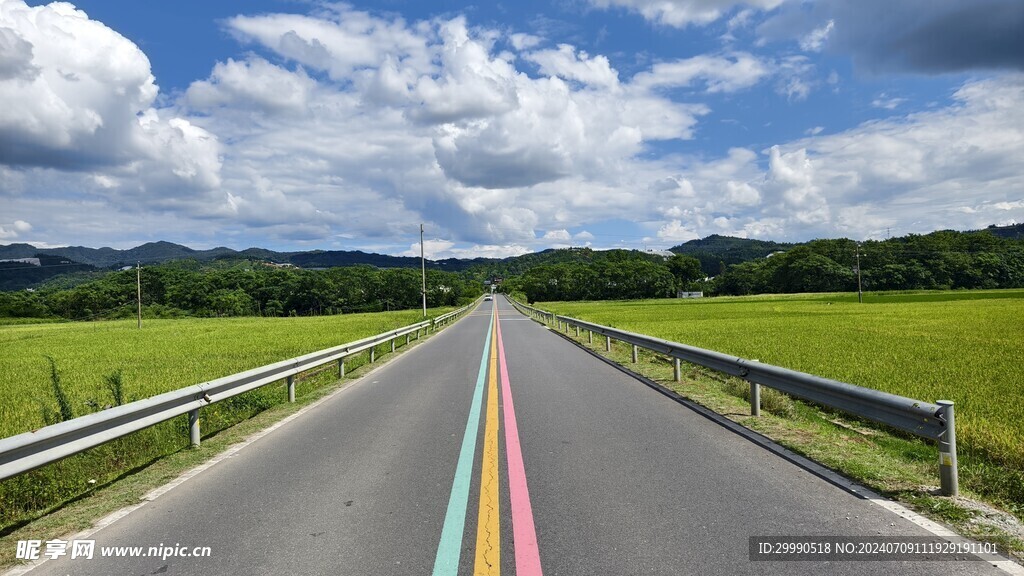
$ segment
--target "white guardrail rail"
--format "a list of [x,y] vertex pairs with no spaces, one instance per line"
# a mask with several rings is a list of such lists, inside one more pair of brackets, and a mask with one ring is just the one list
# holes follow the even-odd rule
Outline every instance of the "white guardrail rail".
[[750,383],[751,415],[760,416],[760,386],[765,386],[788,394],[896,428],[938,442],[941,494],[954,496],[958,494],[958,476],[954,408],[952,401],[940,400],[933,404],[780,367],[600,325],[569,317],[556,315],[509,299],[522,312],[559,331],[574,328],[577,337],[582,329],[588,332],[591,343],[595,333],[606,337],[606,351],[610,351],[612,339],[632,345],[632,361],[636,363],[638,347],[670,356],[674,359],[674,377],[677,382],[681,380],[680,362],[685,361],[744,379]]
[[345,358],[370,350],[370,363],[374,362],[376,347],[389,342],[394,353],[396,339],[405,336],[407,345],[414,333],[419,340],[421,331],[424,335],[451,322],[477,304],[479,301],[429,320],[338,346],[143,399],[0,440],[0,480],[15,476],[184,414],[188,414],[191,445],[200,445],[199,410],[206,406],[281,380],[286,382],[289,402],[295,402],[295,375],[332,362],[338,362],[339,377],[345,377]]

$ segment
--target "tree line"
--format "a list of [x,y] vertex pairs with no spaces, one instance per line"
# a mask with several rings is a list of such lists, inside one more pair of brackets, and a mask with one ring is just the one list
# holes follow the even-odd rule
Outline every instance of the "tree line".
[[[707,252],[700,254],[701,259],[679,253],[666,259],[635,251],[613,250],[604,252],[569,250],[552,263],[538,264],[507,280],[504,290],[524,293],[530,301],[629,299],[672,297],[679,290],[703,291],[707,295],[746,295],[772,293],[853,292],[858,291],[858,270],[861,288],[866,291],[938,289],[987,289],[1024,287],[1024,240],[1000,237],[986,231],[968,232],[941,231],[932,233],[859,243],[849,239],[822,239],[798,245],[785,245],[785,249],[730,266],[722,260],[716,267],[720,272],[712,277],[708,272]],[[719,241],[731,253],[742,247]]]
[[587,300],[661,298],[674,296],[676,291],[690,288],[703,277],[698,259],[678,254],[667,259],[636,251],[610,250],[605,252],[589,251],[586,259],[535,265],[520,275],[505,279],[503,291],[524,293],[529,301]]
[[858,260],[862,290],[869,291],[935,289],[987,289],[1024,287],[1024,242],[998,237],[985,231],[965,233],[950,231],[942,231],[924,235],[912,235],[880,241],[857,242],[847,239],[815,240],[785,252],[731,266],[722,274],[707,283],[712,294],[741,295],[767,293],[850,292],[858,290]]
[[[140,272],[144,315],[157,317],[274,316],[303,316],[418,308],[422,304],[420,271],[410,268],[380,269],[367,265],[315,270],[275,267],[258,261],[222,262],[215,265],[187,260],[142,268]],[[0,317],[16,317],[82,319],[131,317],[137,304],[136,269],[108,273],[76,284],[66,281],[45,285],[34,291],[0,292]],[[454,306],[477,297],[482,291],[482,282],[468,273],[427,271],[427,303],[429,307]]]

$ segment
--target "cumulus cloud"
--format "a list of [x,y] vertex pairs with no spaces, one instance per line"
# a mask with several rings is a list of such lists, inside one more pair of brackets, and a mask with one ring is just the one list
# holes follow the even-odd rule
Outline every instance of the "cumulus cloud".
[[0,101],[0,163],[12,166],[49,168],[83,172],[98,167],[132,172],[146,182],[135,189],[156,192],[161,183],[173,186],[213,187],[218,183],[218,147],[214,136],[182,119],[153,107],[158,92],[147,57],[130,41],[66,2],[30,7],[18,0],[0,3]]
[[600,9],[621,8],[638,13],[646,19],[655,23],[680,28],[690,25],[707,25],[719,19],[739,5],[762,10],[771,10],[782,4],[785,0],[588,0],[591,5]]
[[694,231],[685,227],[680,220],[672,220],[672,221],[660,227],[657,233],[657,237],[661,240],[674,243],[681,243],[701,237]]
[[691,163],[683,172],[698,193],[694,199],[675,198],[659,207],[665,237],[682,238],[688,229],[704,235],[726,228],[754,236],[783,238],[832,237],[845,234],[855,238],[876,236],[890,226],[905,232],[925,232],[948,227],[951,219],[975,228],[1024,217],[1024,159],[1024,118],[1017,112],[1024,103],[1024,76],[1019,75],[966,83],[954,95],[954,106],[874,121],[835,134],[821,135],[774,146],[765,151],[766,169],[759,168],[760,158],[751,151],[734,150],[731,159]]
[[302,112],[308,108],[311,95],[316,91],[316,83],[301,70],[292,72],[270,63],[258,56],[244,61],[230,59],[226,62],[216,64],[208,80],[193,81],[184,97],[184,104],[193,109],[208,113],[227,106],[249,108],[269,113],[290,112]]
[[599,55],[591,57],[585,52],[577,52],[573,46],[566,44],[560,44],[557,50],[548,50],[529,53],[524,58],[537,64],[542,74],[590,85],[609,88],[617,86],[619,81],[617,73],[612,68],[607,57]]

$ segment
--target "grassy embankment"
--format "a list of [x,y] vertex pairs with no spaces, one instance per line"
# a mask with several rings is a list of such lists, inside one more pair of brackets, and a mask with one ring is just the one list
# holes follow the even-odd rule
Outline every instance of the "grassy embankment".
[[[768,363],[931,402],[944,398],[956,402],[961,488],[966,495],[995,504],[1021,518],[1024,514],[1024,366],[1024,291],[995,291],[892,293],[866,294],[862,305],[853,294],[826,294],[685,300],[541,303],[537,307],[564,315]],[[675,390],[887,494],[969,528],[978,513],[931,495],[938,483],[935,444],[898,434],[879,433],[876,427],[838,413],[819,410],[768,390],[762,393],[769,415],[760,419],[751,419],[743,401],[749,390],[744,382],[694,367],[685,370],[684,384],[674,384],[666,359],[651,354],[635,368]],[[617,346],[612,357],[629,366],[628,346]],[[971,534],[985,539],[985,529],[978,528]],[[603,353],[602,339],[592,347]],[[1003,544],[1020,549],[1021,542]]]
[[[133,321],[120,321],[0,326],[0,398],[0,438],[36,429],[60,419],[62,408],[55,392],[50,357],[53,361],[64,400],[63,407],[77,417],[115,404],[115,382],[119,377],[122,402],[132,401],[355,340],[418,322],[422,312],[411,311],[319,317],[146,320],[141,331]],[[183,416],[20,476],[0,482],[0,535],[63,504],[187,446],[187,419]],[[286,399],[286,387],[269,385],[208,407],[201,414],[204,440]],[[331,369],[317,376],[298,380],[297,395],[302,396],[337,381],[337,372]],[[365,353],[346,362],[350,372],[367,361]],[[431,317],[451,310],[447,308],[430,310]]]

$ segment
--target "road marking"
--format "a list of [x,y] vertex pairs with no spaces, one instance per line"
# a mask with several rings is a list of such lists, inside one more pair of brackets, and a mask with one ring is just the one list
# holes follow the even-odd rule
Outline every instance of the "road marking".
[[495,330],[497,317],[497,308],[495,302],[490,331],[491,349],[490,354],[484,441],[482,450],[481,476],[474,576],[498,576],[500,572],[499,473],[499,449],[498,436],[499,418],[498,413],[497,334]]
[[499,358],[505,430],[505,445],[511,506],[516,576],[542,576],[537,538],[522,454],[501,330],[501,322],[500,317],[495,325],[497,352]]
[[477,433],[479,426],[481,407],[491,342],[490,334],[493,329],[494,320],[492,316],[481,359],[479,371],[455,474],[454,480],[433,570],[433,576],[456,576],[459,563],[468,504],[473,462],[476,450]]

